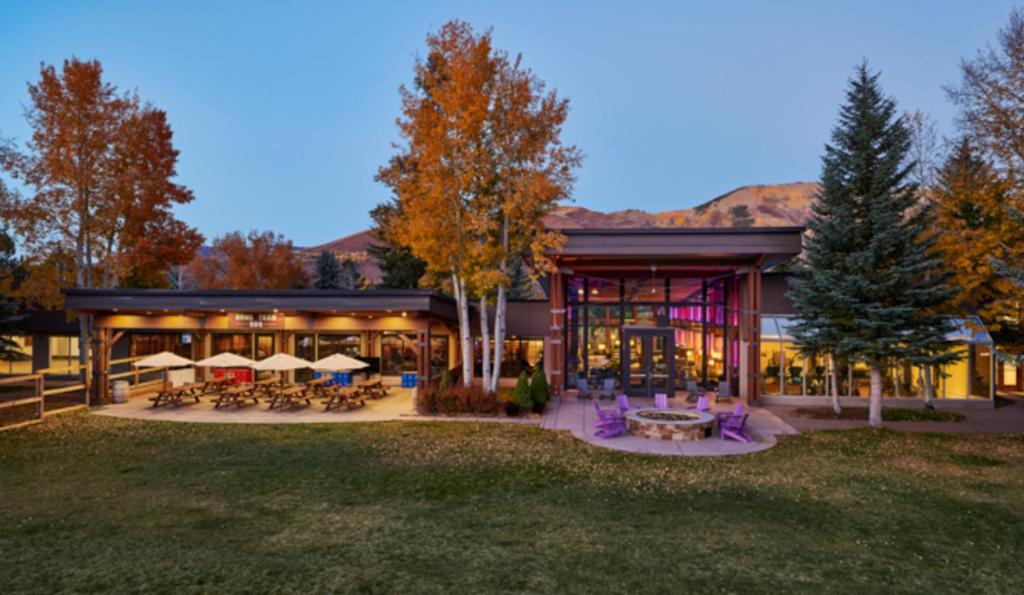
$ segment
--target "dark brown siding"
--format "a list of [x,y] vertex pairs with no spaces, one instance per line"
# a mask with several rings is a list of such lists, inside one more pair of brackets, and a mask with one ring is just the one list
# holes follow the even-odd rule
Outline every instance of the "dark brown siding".
[[763,275],[763,291],[762,295],[763,303],[763,314],[795,315],[796,312],[791,301],[786,295],[789,288],[788,281],[789,277],[789,273],[767,273]]

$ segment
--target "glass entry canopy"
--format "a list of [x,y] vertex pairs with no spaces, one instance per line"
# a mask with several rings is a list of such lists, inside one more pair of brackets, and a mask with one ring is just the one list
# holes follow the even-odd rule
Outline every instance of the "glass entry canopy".
[[716,387],[722,380],[735,386],[739,378],[738,313],[738,279],[735,275],[703,271],[692,275],[651,275],[644,277],[574,275],[566,279],[566,319],[565,334],[566,388],[575,388],[579,379],[586,379],[590,386],[599,387],[611,380],[617,390],[640,396],[685,389],[689,380],[706,387]]

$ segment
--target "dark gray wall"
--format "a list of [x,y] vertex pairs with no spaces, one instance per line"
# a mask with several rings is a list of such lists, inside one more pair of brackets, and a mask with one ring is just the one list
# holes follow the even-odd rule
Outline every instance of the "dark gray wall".
[[762,279],[762,312],[765,314],[795,315],[796,313],[792,303],[786,295],[789,288],[788,281],[789,277],[789,273],[765,273]]

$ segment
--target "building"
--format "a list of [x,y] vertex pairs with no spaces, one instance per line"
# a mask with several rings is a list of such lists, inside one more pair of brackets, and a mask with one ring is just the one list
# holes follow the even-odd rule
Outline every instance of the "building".
[[[510,379],[541,361],[555,392],[577,389],[581,381],[638,396],[685,389],[691,383],[710,388],[724,388],[750,402],[815,400],[826,394],[827,362],[800,357],[785,330],[795,314],[786,296],[786,276],[766,272],[802,251],[802,227],[721,229],[563,229],[567,241],[552,257],[556,271],[540,282],[548,299],[509,303],[503,375]],[[108,362],[169,350],[194,359],[229,351],[257,359],[282,351],[312,360],[340,352],[366,360],[388,380],[404,372],[416,372],[420,386],[460,363],[455,306],[450,298],[422,290],[323,291],[319,290],[252,291],[67,290],[67,307],[95,316],[94,359],[99,386],[109,385],[104,377],[119,370]],[[938,394],[951,402],[992,404],[996,373],[991,339],[974,325],[964,324],[954,340],[966,358],[947,368]],[[885,389],[891,398],[919,398],[919,370],[911,366],[896,366]],[[851,400],[862,395],[861,368],[856,365],[842,369],[841,391]]]

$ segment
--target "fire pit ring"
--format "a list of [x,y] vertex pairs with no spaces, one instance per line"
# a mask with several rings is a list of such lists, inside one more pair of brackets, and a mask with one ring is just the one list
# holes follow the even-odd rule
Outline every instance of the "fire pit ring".
[[711,435],[715,418],[712,414],[695,410],[677,409],[665,409],[645,408],[626,412],[627,431],[631,434],[642,437],[654,439],[681,441],[690,441],[703,439]]

